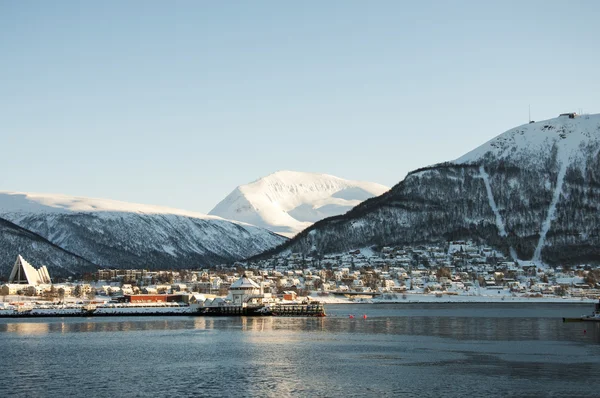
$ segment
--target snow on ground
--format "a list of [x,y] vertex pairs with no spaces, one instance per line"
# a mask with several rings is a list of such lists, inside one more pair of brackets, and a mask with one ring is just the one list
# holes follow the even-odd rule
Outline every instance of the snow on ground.
[[364,247],[359,249],[361,254],[366,257],[374,257],[376,254],[374,250],[370,247]]

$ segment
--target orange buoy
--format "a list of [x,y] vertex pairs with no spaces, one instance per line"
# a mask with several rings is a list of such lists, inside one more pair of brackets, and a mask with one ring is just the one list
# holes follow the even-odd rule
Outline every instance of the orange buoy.
[[363,319],[367,319],[367,315],[365,314],[363,314]]

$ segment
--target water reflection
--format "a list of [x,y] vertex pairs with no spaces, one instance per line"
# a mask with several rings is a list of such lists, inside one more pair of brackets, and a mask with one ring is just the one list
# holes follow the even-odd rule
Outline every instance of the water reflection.
[[480,309],[472,318],[464,309],[434,307],[431,312],[418,308],[403,309],[361,307],[359,311],[369,308],[367,319],[349,319],[346,306],[328,318],[224,317],[145,317],[0,320],[0,351],[2,355],[0,386],[3,396],[368,396],[549,396],[597,396],[597,387],[585,381],[598,379],[600,360],[600,324],[562,323],[563,310],[559,308],[539,316],[539,312],[527,310],[535,316],[498,317],[498,311]]
[[190,321],[173,321],[169,319],[156,319],[120,320],[106,321],[102,319],[91,319],[85,320],[66,319],[45,321],[36,320],[36,321],[21,320],[17,322],[10,320],[0,323],[0,332],[23,334],[71,333],[76,332],[122,332],[148,330],[165,330],[186,328]]
[[45,323],[8,323],[10,324],[0,325],[0,331],[4,332],[15,333],[19,335],[34,335],[47,334],[49,330],[49,325]]
[[[332,316],[324,318],[232,317],[159,317],[147,318],[133,317],[111,318],[60,318],[45,320],[14,320],[6,319],[0,320],[0,333],[13,333],[19,335],[38,335],[52,333],[66,334],[76,332],[89,333],[194,330],[239,330],[243,332],[259,334],[269,334],[269,338],[277,339],[279,333],[288,338],[294,334],[303,332],[331,334],[373,334],[431,336],[461,340],[507,341],[522,340],[559,340],[600,343],[600,323],[562,323],[561,317],[484,317],[480,314],[474,317],[460,316],[393,316],[388,311],[379,316],[369,316],[366,320],[361,317],[352,319],[345,316]],[[560,308],[555,311],[557,316],[561,313]]]

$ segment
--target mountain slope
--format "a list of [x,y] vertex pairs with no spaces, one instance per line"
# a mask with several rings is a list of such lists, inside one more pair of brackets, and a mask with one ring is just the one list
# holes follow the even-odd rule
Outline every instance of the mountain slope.
[[516,258],[542,262],[571,264],[600,261],[600,115],[587,115],[574,118],[562,117],[525,125],[509,130],[455,161],[416,170],[382,196],[365,201],[347,214],[320,221],[271,253],[284,250],[311,253],[335,252],[372,245],[393,245],[445,241],[451,239],[475,239],[496,246]]
[[102,199],[79,198],[62,195],[11,193],[0,193],[0,216],[47,239],[57,245],[104,267],[141,267],[153,269],[198,267],[233,261],[261,252],[283,242],[285,238],[256,227],[201,214],[156,206],[141,205]]
[[18,254],[22,254],[25,259],[30,260],[33,266],[37,268],[46,265],[52,278],[69,276],[89,272],[95,271],[98,267],[86,260],[55,245],[44,238],[32,232],[22,228],[4,219],[0,218],[0,260],[0,276],[8,278]]
[[324,174],[284,171],[280,171],[245,185],[239,186],[214,208],[209,214],[256,225],[287,236],[292,236],[311,225],[317,221],[327,217],[343,214],[366,199],[382,194],[390,188],[375,183],[352,181]]

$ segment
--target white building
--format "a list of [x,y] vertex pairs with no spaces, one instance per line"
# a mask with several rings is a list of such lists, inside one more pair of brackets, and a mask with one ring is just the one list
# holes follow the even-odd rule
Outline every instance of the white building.
[[261,288],[258,284],[249,278],[245,274],[241,277],[230,286],[229,290],[231,297],[232,303],[235,305],[243,305],[247,303],[249,299],[253,296],[258,296],[262,295]]
[[25,284],[32,285],[51,284],[51,279],[45,265],[37,269],[30,264],[19,254],[10,275],[8,283],[11,284]]

